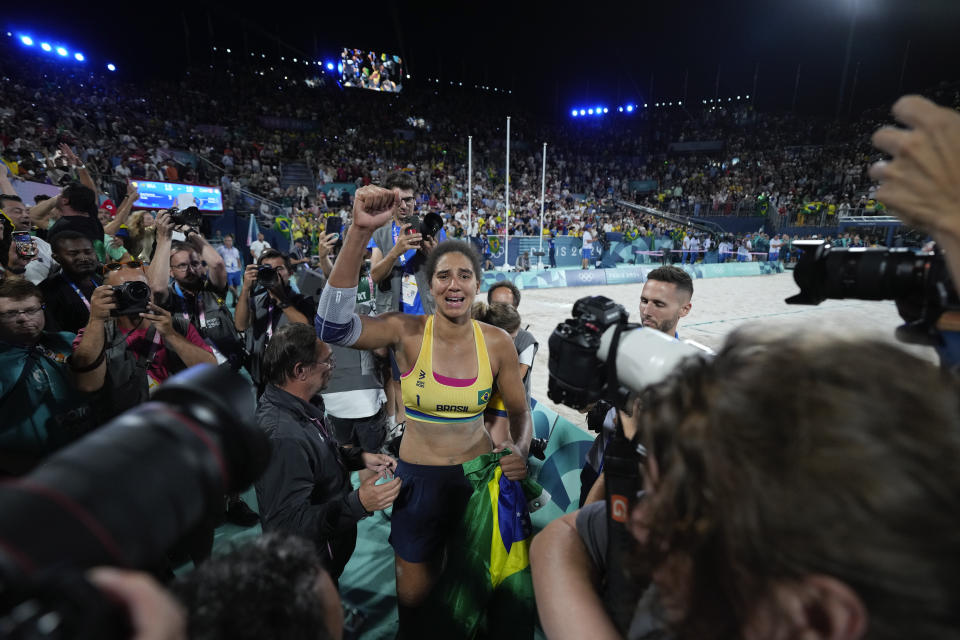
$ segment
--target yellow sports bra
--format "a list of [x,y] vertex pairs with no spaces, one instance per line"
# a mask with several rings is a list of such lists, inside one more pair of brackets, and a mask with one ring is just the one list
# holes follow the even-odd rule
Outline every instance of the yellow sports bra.
[[493,382],[493,376],[484,338],[479,323],[473,319],[474,336],[477,356],[478,374],[474,380],[449,378],[432,372],[432,342],[433,316],[428,316],[425,324],[421,347],[417,360],[412,369],[401,376],[402,395],[407,416],[420,422],[443,424],[464,423],[482,416],[490,399]]

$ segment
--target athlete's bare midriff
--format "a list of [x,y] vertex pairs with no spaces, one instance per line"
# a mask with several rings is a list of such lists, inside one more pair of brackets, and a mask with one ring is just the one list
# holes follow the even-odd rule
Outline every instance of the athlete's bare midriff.
[[413,464],[437,466],[456,465],[473,459],[482,454],[491,452],[493,447],[490,437],[484,425],[483,417],[479,416],[471,422],[459,424],[437,424],[420,422],[407,418],[399,454],[401,460]]

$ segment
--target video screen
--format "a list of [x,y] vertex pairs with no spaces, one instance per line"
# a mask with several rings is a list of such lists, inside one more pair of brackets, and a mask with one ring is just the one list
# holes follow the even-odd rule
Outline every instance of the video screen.
[[338,68],[341,75],[341,83],[343,87],[352,87],[385,92],[399,93],[402,89],[403,77],[403,64],[400,56],[357,49],[344,48],[341,53],[341,58]]
[[130,182],[139,191],[139,198],[134,204],[134,208],[149,209],[168,209],[173,206],[183,209],[191,204],[195,204],[201,212],[223,212],[223,201],[221,189],[217,187],[164,182],[146,181],[135,180]]

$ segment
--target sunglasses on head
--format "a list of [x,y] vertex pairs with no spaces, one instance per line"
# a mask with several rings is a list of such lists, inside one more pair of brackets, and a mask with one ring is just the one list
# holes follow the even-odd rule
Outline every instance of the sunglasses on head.
[[124,268],[139,269],[145,266],[143,262],[136,260],[131,260],[131,261],[122,263],[120,262],[113,262],[105,264],[101,266],[101,273],[105,275],[107,273],[113,271],[118,271]]

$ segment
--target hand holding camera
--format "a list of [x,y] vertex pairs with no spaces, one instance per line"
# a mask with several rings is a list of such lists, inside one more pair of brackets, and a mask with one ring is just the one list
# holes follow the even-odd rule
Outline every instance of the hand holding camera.
[[171,336],[174,332],[171,313],[151,302],[147,304],[147,311],[139,313],[139,316],[152,324],[160,335],[165,338]]
[[252,292],[257,282],[258,278],[259,266],[255,264],[246,265],[243,276],[242,286],[244,292]]
[[90,318],[102,321],[109,319],[117,308],[113,287],[108,285],[103,285],[96,288],[90,298]]
[[400,232],[395,246],[397,251],[401,255],[412,249],[419,249],[422,243],[423,237],[412,224],[406,223],[401,226]]

